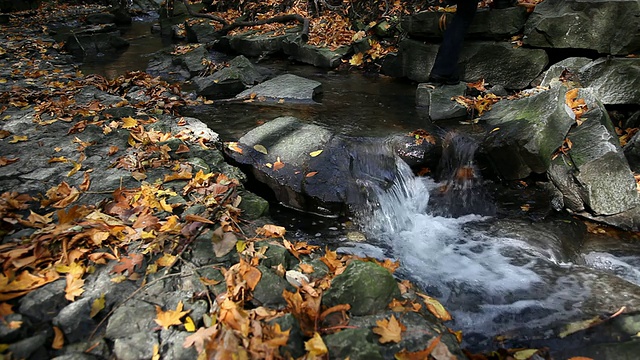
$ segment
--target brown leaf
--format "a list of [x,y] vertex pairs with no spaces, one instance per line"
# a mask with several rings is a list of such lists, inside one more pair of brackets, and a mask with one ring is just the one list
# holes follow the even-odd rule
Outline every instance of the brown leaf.
[[270,237],[284,237],[285,232],[286,234],[286,230],[284,227],[270,224],[265,224],[267,225],[264,225],[260,228],[256,229],[256,234],[261,236]]
[[56,350],[62,349],[64,345],[64,335],[62,331],[56,326],[53,326],[54,334],[54,338],[51,347]]
[[190,152],[190,151],[189,147],[184,144],[180,144],[176,150],[175,153],[177,154],[186,153]]
[[180,301],[177,306],[175,310],[171,310],[163,311],[160,307],[156,305],[156,309],[157,315],[155,321],[158,325],[162,326],[164,329],[168,329],[172,325],[178,325],[182,324],[181,318],[191,311],[190,310],[182,311],[183,307],[182,301]]
[[378,342],[383,343],[393,342],[398,343],[402,340],[401,334],[406,328],[392,315],[389,320],[383,319],[376,321],[377,326],[372,329],[373,332],[381,336]]
[[205,328],[201,327],[194,333],[185,338],[183,345],[184,348],[188,348],[194,345],[198,353],[202,353],[206,344],[214,339],[218,331],[217,326],[211,326],[213,327]]
[[273,170],[276,171],[283,168],[285,164],[282,161],[281,163],[280,157],[277,157],[276,163],[275,161],[273,164]]
[[10,159],[4,156],[0,156],[0,166],[5,166],[12,163],[16,162],[20,159],[18,158],[14,158]]
[[84,291],[83,287],[84,285],[84,280],[79,278],[75,278],[73,274],[69,273],[66,277],[65,298],[70,301],[74,301],[76,297],[81,296]]
[[442,334],[436,338],[431,340],[428,346],[423,350],[415,352],[408,352],[405,348],[400,352],[395,354],[395,360],[419,360],[428,359],[430,354],[432,353],[434,349],[440,342]]
[[235,234],[231,232],[224,232],[222,227],[218,227],[213,233],[212,235],[213,249],[216,257],[221,257],[227,254],[232,251],[235,247],[238,240]]
[[143,260],[143,255],[138,253],[133,253],[131,255],[121,259],[118,264],[114,266],[111,272],[114,273],[121,274],[125,271],[128,271],[130,275],[133,273],[136,266],[141,264]]

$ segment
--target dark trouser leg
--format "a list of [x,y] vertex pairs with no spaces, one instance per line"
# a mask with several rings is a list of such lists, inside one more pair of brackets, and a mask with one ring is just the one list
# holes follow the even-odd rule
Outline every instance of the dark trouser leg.
[[463,43],[464,37],[475,15],[478,3],[478,0],[456,0],[457,11],[452,21],[444,32],[442,43],[440,47],[433,67],[431,73],[432,77],[451,79],[457,77],[456,69]]

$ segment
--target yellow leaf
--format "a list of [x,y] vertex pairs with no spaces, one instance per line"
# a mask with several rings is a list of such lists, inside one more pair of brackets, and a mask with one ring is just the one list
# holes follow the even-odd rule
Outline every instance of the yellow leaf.
[[419,293],[417,293],[423,300],[427,306],[428,310],[434,315],[441,320],[446,321],[452,320],[452,317],[439,301],[429,296]]
[[238,241],[237,241],[235,245],[236,245],[236,251],[239,253],[241,253],[246,249],[247,245],[245,241],[240,240]]
[[118,275],[110,279],[111,282],[116,283],[120,283],[128,279],[127,278],[125,275]]
[[163,311],[160,307],[156,305],[156,309],[157,315],[156,319],[154,319],[157,324],[161,326],[165,329],[167,329],[172,325],[178,325],[182,324],[181,318],[191,311],[182,311],[183,307],[182,301],[180,301],[177,306],[175,310],[171,310]]
[[81,169],[82,165],[81,163],[71,160],[71,163],[74,165],[72,169],[68,172],[67,176],[70,177],[76,173]]
[[170,266],[175,262],[176,256],[166,253],[164,253],[164,255],[156,261],[156,264],[161,267],[165,267]]
[[514,353],[514,358],[517,360],[526,360],[530,358],[539,351],[537,350],[539,349],[528,349],[524,350],[521,350]]
[[101,311],[105,308],[105,295],[103,294],[102,293],[101,297],[96,299],[92,302],[90,314],[90,318],[94,317]]
[[321,356],[328,353],[328,350],[319,333],[315,332],[312,338],[305,342],[305,348],[311,357],[316,357]]
[[54,335],[54,339],[52,343],[52,348],[56,350],[57,350],[61,349],[64,345],[64,337],[63,333],[58,327],[54,326],[53,325]]
[[19,142],[26,141],[29,139],[27,138],[29,137],[25,136],[14,135],[12,139],[12,140],[9,141],[9,143],[15,143]]
[[264,146],[260,144],[257,144],[252,147],[257,151],[266,155],[268,154],[268,152],[266,148]]
[[122,118],[123,124],[122,128],[127,129],[132,128],[137,126],[138,125],[138,121],[137,120],[132,118],[133,117],[124,117],[126,118]]
[[356,53],[358,54],[354,54],[349,61],[349,64],[355,66],[359,66],[363,64],[363,58],[364,54],[362,53]]
[[55,270],[60,273],[64,273],[70,275],[74,278],[78,278],[76,279],[82,278],[86,270],[82,264],[77,262],[74,262],[69,265],[61,265],[63,264],[56,265]]
[[314,151],[308,154],[312,157],[316,157],[322,153],[324,151],[322,150],[318,150]]
[[159,347],[159,345],[158,344],[154,344],[153,349],[153,354],[151,360],[160,360]]
[[184,322],[185,330],[189,332],[194,332],[196,329],[195,324],[192,318],[188,316],[185,319],[185,324]]
[[376,324],[379,326],[373,328],[372,331],[380,336],[379,342],[384,344],[385,343],[392,342],[399,343],[402,339],[401,334],[406,328],[392,315],[389,320],[383,319],[376,321]]
[[64,162],[68,162],[69,161],[66,157],[62,156],[58,157],[53,157],[48,160],[48,163]]

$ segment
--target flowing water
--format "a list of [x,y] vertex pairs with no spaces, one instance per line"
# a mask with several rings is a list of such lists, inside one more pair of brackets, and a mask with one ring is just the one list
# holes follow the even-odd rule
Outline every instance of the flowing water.
[[[403,161],[397,160],[397,175],[390,187],[369,186],[376,199],[364,214],[351,220],[318,218],[307,214],[296,213],[274,206],[273,215],[277,222],[287,227],[292,238],[320,243],[330,243],[345,252],[381,258],[387,257],[401,261],[399,276],[413,280],[425,291],[437,297],[452,313],[455,319],[452,328],[464,330],[466,343],[477,349],[492,349],[492,337],[500,334],[514,337],[520,340],[553,337],[561,324],[613,312],[622,306],[640,310],[640,242],[636,239],[608,239],[606,235],[593,235],[585,232],[581,222],[566,216],[553,217],[543,222],[533,222],[527,217],[512,218],[496,215],[495,206],[522,202],[503,194],[490,194],[487,184],[479,176],[474,160],[475,145],[464,136],[464,130],[448,140],[436,179],[415,176]],[[275,60],[261,63],[277,73],[291,72],[323,83],[324,94],[316,105],[303,106],[217,103],[189,109],[187,114],[203,120],[226,140],[235,140],[255,126],[278,116],[289,115],[330,128],[336,133],[352,136],[385,136],[418,128],[436,128],[414,106],[415,85],[383,77],[371,77],[355,73],[339,73]],[[97,73],[111,77],[139,68],[149,60],[143,55],[161,48],[165,44],[149,33],[150,24],[142,22],[128,32],[132,47],[118,57],[85,63],[81,68],[86,73]],[[346,234],[357,226],[366,234],[367,242],[352,242]],[[611,247],[596,245],[603,239],[610,240]],[[596,246],[584,247],[583,242],[589,244],[595,240]]]

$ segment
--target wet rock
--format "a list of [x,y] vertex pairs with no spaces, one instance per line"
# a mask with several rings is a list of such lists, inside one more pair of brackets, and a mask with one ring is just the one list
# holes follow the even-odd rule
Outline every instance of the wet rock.
[[345,359],[347,358],[355,360],[382,360],[381,349],[374,339],[374,335],[370,329],[346,329],[324,337],[323,339],[329,351],[329,359]]
[[486,122],[488,133],[481,146],[496,170],[504,179],[511,180],[527,177],[531,173],[545,173],[550,166],[552,155],[562,144],[569,129],[575,122],[573,114],[565,103],[566,88],[562,86],[524,98],[516,100],[503,100],[495,104],[492,109],[481,118]]
[[638,205],[638,198],[635,181],[626,159],[620,147],[615,130],[605,109],[592,92],[587,89],[582,89],[578,96],[585,99],[589,110],[582,116],[582,124],[571,129],[567,135],[572,142],[571,150],[553,160],[547,175],[563,194],[565,206],[571,211],[578,212],[586,210],[596,215],[614,215],[628,210]]
[[392,299],[400,296],[398,288],[394,278],[389,271],[378,265],[372,262],[356,261],[352,261],[347,267],[343,273],[335,277],[332,281],[332,286],[325,293],[323,299],[323,304],[329,307],[341,304],[351,304],[350,312],[355,316],[373,314],[385,309]]
[[[466,33],[470,36],[480,36],[494,38],[503,38],[514,35],[520,32],[523,28],[528,15],[527,10],[523,7],[512,7],[504,9],[493,9],[490,11],[485,11],[479,10],[476,14],[474,20]],[[429,38],[442,36],[442,31],[440,28],[439,21],[443,13],[424,11],[411,15],[402,17],[401,25],[403,30],[407,31],[408,35],[412,37],[420,37]],[[448,26],[453,18],[453,14],[445,14]]]
[[282,295],[283,291],[296,292],[295,288],[286,281],[283,277],[279,276],[272,270],[260,264],[257,268],[258,268],[262,275],[259,282],[256,286],[253,292],[253,302],[257,303],[260,306],[282,310],[288,305]]
[[475,81],[483,79],[490,84],[499,84],[508,89],[523,89],[529,87],[530,83],[544,70],[548,62],[548,57],[545,51],[540,49],[514,48],[512,44],[505,42],[471,42],[465,44],[459,63],[463,73],[463,78],[467,81]]
[[540,82],[539,86],[558,86],[562,84],[560,77],[567,71],[572,74],[577,74],[580,69],[587,64],[591,63],[591,59],[584,57],[571,57],[563,60],[550,66],[541,76]]
[[135,300],[130,300],[116,309],[109,319],[107,324],[105,337],[112,340],[132,336],[139,333],[150,333],[153,328],[157,326],[154,320],[156,316],[156,310],[154,306],[146,302]]
[[427,83],[422,83],[418,85],[416,92],[416,106],[421,107],[426,107],[430,118],[432,121],[451,119],[463,118],[467,116],[467,111],[466,107],[455,101],[451,98],[464,95],[466,88],[466,84],[462,83],[455,85],[434,86]]
[[[509,43],[493,42],[467,42],[462,51],[459,63],[459,69],[462,76],[461,80],[469,82],[483,78],[492,85],[500,85],[510,89],[522,89],[526,87],[542,72],[548,61],[545,51],[537,49],[515,48]],[[400,42],[398,55],[384,61],[382,70],[386,74],[392,76],[402,76],[418,82],[427,82],[438,50],[438,45],[428,44],[410,39],[406,39]]]
[[289,337],[286,345],[280,347],[280,354],[286,358],[299,358],[305,354],[304,347],[304,336],[297,320],[290,312],[280,317],[274,319],[269,322],[272,325],[279,324],[281,331],[289,331]]
[[272,244],[265,242],[260,242],[256,244],[256,249],[262,249],[262,247],[268,247],[264,253],[265,258],[261,259],[261,265],[262,265],[268,268],[274,268],[279,265],[283,265],[285,269],[289,269],[293,267],[297,263],[297,259],[283,246],[278,244]]
[[623,151],[632,171],[636,172],[640,171],[640,133],[636,133],[626,145],[624,146]]
[[[0,321],[0,343],[6,344],[17,341],[19,338],[23,338],[25,332],[28,328],[28,323],[23,323],[25,319],[22,315],[17,313],[12,313],[14,314],[9,314],[2,317],[2,321]],[[19,323],[22,325],[16,328],[9,325],[13,322]]]
[[297,36],[296,38],[289,38],[283,42],[283,49],[284,53],[294,60],[300,62],[323,68],[335,68],[341,64],[341,60],[349,52],[349,47],[343,46],[335,50],[313,46],[308,44]]
[[242,199],[242,200],[238,207],[242,210],[242,218],[248,220],[255,220],[268,213],[269,209],[269,204],[266,200],[259,196],[247,191],[242,191],[239,195]]
[[45,346],[47,339],[47,334],[43,333],[40,333],[21,340],[15,343],[9,345],[8,350],[12,355],[12,358],[23,359],[44,360],[49,359]]
[[292,29],[288,29],[285,34],[275,36],[273,32],[270,33],[260,34],[256,32],[248,32],[232,36],[229,37],[229,46],[238,53],[247,56],[254,57],[270,55],[276,54],[282,52],[283,42],[289,37],[294,36],[302,30],[299,26]]
[[29,318],[36,323],[49,321],[55,317],[68,303],[66,299],[64,290],[66,285],[65,279],[61,279],[46,285],[31,292],[26,295],[19,300],[19,305],[18,312],[23,315]]
[[[615,1],[549,0],[537,5],[525,25],[524,38],[525,44],[536,47],[576,49],[591,49],[603,53],[618,55],[624,55],[638,51],[640,47],[640,6],[636,0],[621,0]],[[595,12],[599,15],[594,17]]]
[[312,102],[314,97],[321,93],[321,83],[317,81],[308,79],[292,74],[284,74],[277,77],[254,86],[236,95],[236,99],[246,99],[254,96],[262,101],[271,102],[277,102],[281,101],[290,102]]
[[239,56],[229,62],[229,66],[217,71],[213,74],[205,77],[197,77],[193,79],[198,94],[213,99],[228,98],[232,97],[246,89],[248,87],[263,81],[267,78],[268,71],[254,65],[244,56]]
[[188,21],[184,23],[186,33],[187,41],[191,43],[197,43],[206,44],[214,42],[220,38],[214,25],[207,21],[203,19],[199,19],[195,21]]
[[[342,138],[319,126],[304,123],[293,117],[280,117],[255,128],[239,139],[239,143],[242,153],[225,148],[226,153],[239,164],[250,166],[250,171],[256,179],[268,185],[273,191],[277,199],[287,205],[297,209],[328,214],[344,212],[348,206],[363,205],[367,193],[363,194],[363,186],[389,186],[395,175],[395,159],[389,146],[382,139],[354,138]],[[256,150],[257,145],[264,147],[268,154]],[[275,168],[273,163],[279,163]]]
[[51,359],[52,360],[96,360],[99,358],[93,355],[81,353],[70,353],[72,354],[67,354],[59,356],[57,356]]
[[600,58],[580,68],[578,76],[583,87],[592,89],[596,97],[605,105],[634,104],[640,104],[640,58]]
[[60,311],[60,313],[52,320],[52,324],[60,328],[69,342],[73,343],[85,339],[86,335],[92,332],[95,328],[97,324],[90,318],[91,307],[93,299],[89,297],[85,297],[68,305]]
[[[181,121],[178,123],[176,116],[166,115],[159,115],[155,117],[159,120],[150,126],[151,129],[176,134],[183,132],[193,135],[197,138],[202,138],[210,142],[215,143],[219,142],[219,134],[212,130],[204,123],[197,118],[189,117],[180,117]],[[207,160],[210,165],[221,165],[217,162],[223,162],[222,155],[218,152],[214,150],[199,150],[198,147],[192,147],[190,152],[191,156],[201,157]],[[211,160],[215,158],[217,160]]]
[[83,355],[88,356],[92,356],[92,358],[101,358],[99,359],[109,358],[111,353],[109,347],[104,339],[100,338],[93,338],[93,339],[66,345],[61,351],[65,354],[62,356],[78,356]]
[[197,352],[194,346],[186,348],[183,345],[186,338],[193,333],[188,332],[170,329],[160,331],[160,338],[162,346],[162,357],[167,359],[184,360],[190,360],[199,358]]
[[106,24],[115,23],[115,15],[108,13],[104,12],[106,13],[96,13],[87,15],[86,19],[86,23],[94,25],[101,24]]
[[116,358],[122,360],[143,360],[152,358],[154,346],[159,346],[158,339],[156,333],[149,331],[137,333],[129,336],[117,338],[114,342],[113,351]]
[[94,56],[104,54],[114,53],[129,46],[129,42],[122,38],[119,31],[114,26],[104,25],[97,25],[92,27],[76,32],[68,37],[65,43],[65,49],[77,57]]

